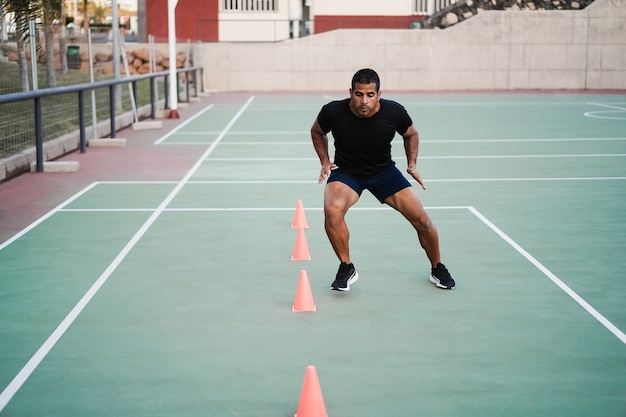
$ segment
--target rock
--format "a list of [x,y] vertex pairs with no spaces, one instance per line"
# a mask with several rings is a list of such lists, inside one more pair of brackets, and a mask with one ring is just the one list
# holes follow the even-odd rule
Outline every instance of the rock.
[[459,20],[457,15],[451,12],[450,12],[448,13],[447,13],[444,19],[445,25],[448,26],[456,24]]

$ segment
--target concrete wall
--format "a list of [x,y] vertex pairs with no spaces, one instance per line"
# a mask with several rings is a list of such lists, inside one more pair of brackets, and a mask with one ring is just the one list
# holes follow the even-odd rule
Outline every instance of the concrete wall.
[[583,11],[486,11],[445,30],[393,29],[346,29],[275,43],[213,43],[204,45],[202,65],[205,69],[205,87],[210,90],[225,91],[328,91],[347,90],[352,74],[361,67],[373,67],[381,75],[383,88],[388,90],[456,90],[559,89],[626,89],[626,0],[597,0]]

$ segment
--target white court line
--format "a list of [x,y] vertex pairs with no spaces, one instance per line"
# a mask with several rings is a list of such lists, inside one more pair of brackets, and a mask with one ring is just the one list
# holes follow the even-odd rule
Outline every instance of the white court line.
[[[624,153],[604,153],[600,154],[537,154],[531,155],[527,154],[515,155],[456,155],[436,156],[420,156],[418,160],[453,160],[492,159],[535,159],[558,158],[591,158],[626,157]],[[270,162],[283,161],[319,161],[319,159],[314,157],[225,157],[208,157],[205,161],[234,161],[243,162],[248,161],[261,162],[266,161]],[[393,156],[393,160],[401,160],[406,159],[406,156]]]
[[596,181],[619,180],[626,180],[626,177],[619,176],[617,177],[547,177],[543,178],[539,177],[534,178],[530,177],[510,178],[479,178],[435,179],[425,179],[425,183],[434,182],[522,182],[526,181],[530,182],[535,181]]
[[605,138],[522,138],[512,139],[514,138],[507,139],[503,138],[485,139],[430,139],[420,140],[420,143],[524,143],[547,142],[580,142],[615,141],[626,141],[626,137],[609,137]]
[[172,141],[159,143],[159,146],[166,146],[170,145],[172,146],[176,145],[178,146],[182,145],[191,146],[199,146],[197,145],[206,146],[212,144],[213,140],[209,140],[207,141],[193,141],[195,142],[187,141]]
[[159,206],[135,234],[97,280],[89,289],[54,331],[3,391],[0,395],[0,413],[62,336],[119,265],[171,202],[198,169],[202,166],[203,162],[247,108],[255,97],[252,95],[224,129],[223,133],[204,153],[184,177],[162,202]]
[[[310,131],[270,131],[264,130],[266,131],[232,131],[227,134],[230,135],[273,135],[290,134],[310,134]],[[198,132],[180,132],[176,135],[203,135],[218,134],[221,132],[215,131],[202,131]]]
[[213,107],[213,104],[211,104],[196,114],[191,117],[168,133],[156,141],[154,143],[158,145],[177,132],[192,121],[196,119],[198,117],[202,115]]
[[[626,107],[621,107],[614,105],[603,103],[587,102],[587,104],[597,106],[604,107],[617,110],[624,111],[626,112]],[[614,103],[617,104],[621,104],[619,103]]]
[[0,245],[0,251],[15,241],[23,236],[28,232],[59,211],[60,211],[66,206],[77,199],[96,186],[99,183],[95,182],[93,183],[77,193],[73,196],[51,210],[46,214],[40,218]]
[[[624,157],[626,154],[620,153],[600,153],[598,154],[540,154],[500,155],[463,155],[455,156],[451,155],[443,156],[423,156],[418,159],[496,159],[531,159],[535,158],[539,159],[544,158],[582,158],[605,157]],[[396,159],[400,159],[400,157],[396,157]]]
[[131,180],[127,181],[121,181],[110,180],[106,181],[99,181],[98,184],[107,185],[129,185],[127,184],[134,185],[159,185],[163,184],[166,185],[173,184],[177,184],[178,181],[141,181],[135,181]]
[[[625,176],[619,176],[615,177],[531,177],[509,178],[461,178],[439,179],[434,179],[424,178],[425,183],[434,182],[492,182],[543,181],[596,181],[619,180],[626,180]],[[200,185],[201,184],[318,184],[317,180],[191,180],[188,184]],[[416,182],[411,179],[410,182]]]
[[[521,255],[561,289],[564,292],[575,301],[586,311],[608,330],[616,336],[622,343],[626,344],[626,335],[618,328],[566,284],[546,267],[475,208],[471,206],[426,206],[425,210],[446,210],[463,209],[467,210],[498,235],[503,240],[511,246]],[[164,208],[160,211],[177,212],[229,212],[292,211],[294,207],[216,207],[214,208]],[[358,211],[371,211],[392,210],[390,207],[384,206],[378,207],[352,207],[351,210]],[[307,211],[323,211],[322,207],[306,208]]]
[[626,335],[612,323],[601,314],[560,279],[525,250],[518,244],[473,207],[468,207],[468,210],[472,213],[506,242],[531,263],[553,282],[563,291],[581,306],[599,322],[626,345]]
[[[615,120],[626,120],[626,107],[621,107],[614,105],[602,103],[587,102],[587,104],[601,107],[610,109],[612,110],[603,110],[589,111],[584,113],[584,116],[592,118],[604,119]],[[612,114],[616,114],[619,116],[609,116]],[[619,103],[613,103],[616,104],[621,104]]]
[[[519,106],[583,106],[593,103],[585,102],[574,102],[570,101],[552,102],[519,102],[513,101],[509,102],[503,101],[481,102],[469,102],[471,101],[463,102],[414,102],[403,100],[404,107],[411,105],[423,105],[431,107],[434,106],[443,106],[441,107],[451,106],[510,106],[514,107]],[[613,104],[623,104],[620,101]]]
[[[619,141],[626,141],[626,137],[617,137],[597,138],[589,137],[587,138],[496,138],[490,139],[478,138],[456,139],[420,139],[420,143],[512,143],[561,142],[580,142]],[[304,140],[299,142],[293,141],[256,141],[252,142],[232,141],[225,141],[222,145],[249,145],[253,144],[272,145],[289,144],[308,145],[312,146],[310,140]],[[257,136],[268,135],[272,136],[283,135],[309,135],[310,131],[265,131],[261,132],[229,132],[229,135],[253,135]],[[216,134],[220,132],[209,131],[205,132],[180,132],[176,135],[203,136]],[[202,142],[175,142],[176,144],[185,143],[196,144]]]
[[[59,209],[60,212],[152,212],[158,209],[156,208],[74,208],[76,209],[70,208]],[[162,211],[168,211],[166,209]]]

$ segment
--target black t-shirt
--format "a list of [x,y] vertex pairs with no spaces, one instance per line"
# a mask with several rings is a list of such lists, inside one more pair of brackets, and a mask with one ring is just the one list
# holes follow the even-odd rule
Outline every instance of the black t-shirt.
[[350,98],[334,101],[323,106],[317,118],[319,125],[325,133],[332,132],[334,140],[335,151],[334,164],[356,177],[367,177],[379,174],[395,162],[391,158],[391,143],[397,131],[402,136],[413,123],[404,107],[395,101],[380,99],[380,108],[378,112],[369,118],[362,118],[353,114],[349,106]]

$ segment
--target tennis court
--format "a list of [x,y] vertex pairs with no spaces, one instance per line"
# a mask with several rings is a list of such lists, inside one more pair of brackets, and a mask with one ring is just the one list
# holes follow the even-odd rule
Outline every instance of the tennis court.
[[[202,146],[204,153],[179,181],[96,181],[0,246],[0,416],[143,416],[288,417],[297,412],[306,366],[315,365],[329,417],[433,416],[585,416],[622,417],[626,415],[626,258],[626,96],[614,94],[415,94],[382,92],[406,106],[421,136],[418,169],[428,188],[418,193],[439,230],[443,260],[458,284],[453,291],[441,291],[428,282],[429,264],[409,223],[366,193],[346,217],[351,231],[351,256],[361,277],[348,294],[329,291],[338,263],[324,233],[319,165],[308,131],[322,104],[347,94],[213,94],[199,111],[169,131],[154,132],[154,147]],[[305,230],[311,261],[292,261],[296,232],[291,226],[297,201],[302,200],[309,228]],[[299,272],[306,269],[317,308],[316,312],[292,312]],[[400,137],[396,138],[393,157],[403,172],[406,166]]]

